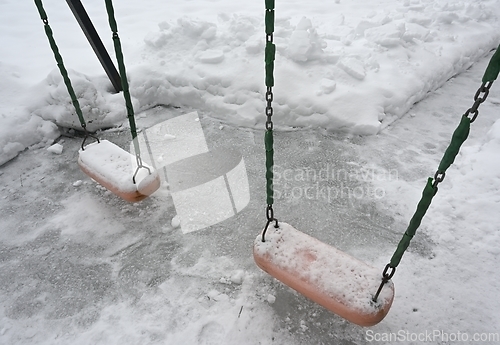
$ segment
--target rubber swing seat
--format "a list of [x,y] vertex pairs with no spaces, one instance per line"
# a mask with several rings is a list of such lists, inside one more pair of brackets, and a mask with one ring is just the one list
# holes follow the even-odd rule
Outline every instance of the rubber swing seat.
[[153,194],[160,186],[160,179],[159,175],[155,169],[143,163],[149,170],[145,168],[139,169],[135,177],[135,184],[132,178],[137,169],[136,157],[118,146],[106,140],[100,140],[102,141],[90,144],[79,150],[78,163],[83,172],[107,189],[116,195],[129,202],[137,202]]
[[262,233],[255,239],[253,253],[256,264],[264,271],[308,298],[350,322],[363,326],[371,326],[380,322],[388,313],[394,299],[394,286],[391,279],[385,284],[376,302],[372,302],[372,297],[377,290],[382,280],[381,275],[379,271],[363,262],[312,237],[297,230],[288,224],[280,222],[277,229],[272,222],[265,235],[265,242],[262,242]]

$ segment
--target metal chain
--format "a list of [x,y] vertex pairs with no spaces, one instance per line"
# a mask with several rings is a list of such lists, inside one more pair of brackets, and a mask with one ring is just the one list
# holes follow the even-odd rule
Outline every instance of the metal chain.
[[100,142],[99,138],[91,134],[87,129],[87,125],[84,118],[78,99],[76,95],[67,71],[62,57],[59,51],[59,49],[53,36],[52,30],[49,24],[48,17],[45,11],[41,0],[35,0],[35,4],[39,12],[41,20],[42,20],[47,37],[61,75],[65,84],[71,100],[78,118],[81,126],[84,133],[84,138],[81,145],[82,150],[86,149],[85,148],[85,144],[86,140],[90,137]]
[[265,63],[266,73],[266,92],[265,96],[266,104],[265,112],[266,116],[266,122],[265,126],[266,130],[265,138],[266,152],[267,205],[266,212],[267,223],[262,233],[262,242],[265,242],[265,235],[271,223],[275,222],[274,228],[279,228],[278,221],[274,216],[273,204],[274,200],[273,181],[274,152],[273,145],[273,124],[272,117],[274,112],[273,109],[272,104],[274,96],[273,94],[274,78],[273,73],[274,69],[275,51],[275,47],[273,42],[274,22],[274,16],[275,0],[265,0],[266,10],[265,14],[266,36]]
[[273,124],[272,120],[273,112],[272,102],[274,97],[273,94],[272,87],[267,87],[266,98],[267,105],[266,108],[266,114],[267,118],[266,123],[266,129],[269,130],[273,130]]
[[142,163],[140,148],[137,138],[137,130],[134,116],[135,116],[128,83],[122,48],[118,33],[118,29],[114,13],[114,10],[112,0],[105,0],[106,7],[108,14],[108,19],[111,31],[112,31],[112,37],[114,44],[115,52],[119,68],[119,72],[121,80],[122,88],[126,106],[127,113],[135,155],[137,167],[132,178],[133,183],[136,184],[136,178],[138,171],[142,168],[146,168],[151,175],[151,169]]
[[[382,281],[376,293],[373,297],[372,300],[373,302],[377,302],[379,295],[382,290],[383,286],[393,277],[396,271],[396,267],[391,267],[390,264],[387,264],[382,274]],[[392,271],[388,272],[390,268],[391,270]]]
[[371,301],[376,302],[383,287],[393,276],[404,252],[409,245],[410,241],[419,225],[421,220],[430,204],[433,196],[437,193],[439,184],[444,181],[446,174],[446,170],[453,162],[462,144],[466,139],[469,133],[470,123],[474,122],[479,113],[479,106],[487,99],[489,92],[494,80],[484,81],[474,96],[474,102],[471,108],[468,109],[462,117],[462,121],[453,134],[451,142],[433,178],[429,178],[421,200],[417,206],[417,210],[411,220],[408,228],[399,244],[394,255],[389,264],[387,264],[382,274],[382,280],[376,293],[373,297]]
[[275,50],[275,46],[273,42],[275,13],[275,0],[265,0],[265,6],[266,10],[265,15],[265,23],[266,45],[265,55],[266,71],[266,79],[265,83],[267,88],[265,98],[266,96],[266,110],[265,112],[267,117],[266,124],[266,129],[269,131],[273,130],[273,121],[272,123],[273,109],[272,104],[274,96],[273,95],[274,78],[273,74],[274,70]]
[[[273,109],[272,105],[273,99],[274,98],[272,86],[267,86],[266,96],[266,100],[267,104],[265,112],[267,117],[266,124],[266,129],[269,130],[273,130],[273,126],[272,117],[274,112]],[[273,33],[267,34],[266,32],[266,43],[273,44]],[[272,10],[267,9],[266,11],[273,11],[274,13],[274,9]]]
[[278,219],[277,220],[274,216],[274,212],[272,206],[273,205],[268,205],[266,210],[266,214],[267,220],[266,225],[262,233],[261,241],[264,242],[265,242],[265,235],[268,229],[270,224],[273,222],[275,222],[274,228],[279,228]]
[[[474,97],[474,102],[472,106],[467,110],[463,116],[469,118],[471,124],[474,122],[479,114],[479,107],[487,98],[489,94],[490,89],[494,81],[489,81],[487,82],[483,82],[477,91]],[[445,172],[438,169],[434,175],[434,179],[433,188],[437,188],[438,184],[444,181],[445,176],[446,176]]]
[[[473,116],[470,121],[471,123],[474,122],[479,113],[478,109],[480,105],[481,104],[485,101],[489,94],[489,91],[493,83],[493,81],[488,81],[490,82],[483,82],[481,86],[477,91],[474,97],[474,102],[473,106],[469,109],[468,108],[467,112],[463,115],[468,117],[472,112]],[[483,93],[485,94],[481,97],[482,92]]]

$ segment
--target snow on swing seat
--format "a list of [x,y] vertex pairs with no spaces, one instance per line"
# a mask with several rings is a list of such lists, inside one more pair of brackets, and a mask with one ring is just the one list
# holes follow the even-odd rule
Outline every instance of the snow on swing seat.
[[135,178],[136,183],[133,182],[133,177],[137,167],[136,157],[118,146],[106,140],[100,140],[102,141],[90,144],[79,150],[78,163],[83,172],[107,189],[127,201],[132,202],[137,202],[147,197],[155,192],[160,186],[160,178],[155,169],[144,163],[142,164],[149,168],[150,172],[145,168],[139,169]]
[[363,326],[371,326],[380,322],[387,314],[392,304],[394,296],[394,284],[389,280],[384,286],[376,302],[371,301],[381,282],[381,272],[361,261],[316,239],[297,230],[288,224],[280,222],[277,229],[272,222],[265,235],[265,242],[262,242],[262,233],[255,239],[253,253],[256,264],[263,270],[290,287],[329,310],[351,322]]

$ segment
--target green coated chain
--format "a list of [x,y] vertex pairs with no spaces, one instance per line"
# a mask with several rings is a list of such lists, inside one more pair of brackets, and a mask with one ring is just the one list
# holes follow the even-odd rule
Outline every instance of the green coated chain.
[[271,222],[275,221],[275,227],[278,227],[278,221],[274,216],[273,204],[274,200],[273,174],[274,156],[273,121],[272,123],[273,109],[272,104],[273,100],[274,72],[274,64],[276,51],[276,47],[273,41],[275,14],[275,0],[265,0],[265,30],[266,36],[265,59],[265,69],[266,75],[265,79],[266,89],[266,107],[265,111],[267,119],[266,120],[265,145],[266,155],[266,183],[267,205],[266,213],[267,223],[262,234],[262,241],[265,242],[265,234]]
[[137,169],[133,177],[133,181],[135,184],[135,178],[137,173],[140,168],[145,168],[149,170],[142,162],[139,144],[136,139],[137,133],[133,107],[130,94],[123,54],[120,39],[118,33],[118,29],[114,13],[113,5],[111,0],[105,0],[106,8],[107,9],[109,25],[112,32],[112,38],[114,43],[114,47],[119,69],[124,98],[126,103],[127,115],[129,122],[132,139],[137,162]]
[[372,301],[376,301],[383,286],[393,275],[411,241],[420,225],[423,218],[438,190],[438,186],[445,178],[446,171],[453,163],[462,145],[468,137],[470,130],[470,124],[475,121],[479,113],[478,107],[486,100],[493,82],[497,78],[500,71],[500,45],[490,61],[482,80],[482,84],[474,96],[474,104],[465,113],[462,117],[460,123],[453,133],[451,141],[445,152],[443,157],[433,178],[429,178],[423,191],[421,199],[413,216],[389,263],[386,266],[382,274],[382,282]]
[[83,116],[81,108],[73,88],[67,71],[64,65],[63,59],[59,51],[58,47],[53,36],[52,30],[49,24],[47,15],[45,11],[41,0],[35,0],[36,5],[41,19],[44,24],[44,28],[51,48],[53,52],[55,58],[61,75],[62,76],[68,92],[70,96],[81,126],[88,137],[88,133],[86,129],[86,123]]

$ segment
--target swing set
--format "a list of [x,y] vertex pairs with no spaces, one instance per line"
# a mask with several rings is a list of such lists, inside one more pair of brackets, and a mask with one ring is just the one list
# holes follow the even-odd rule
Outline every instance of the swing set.
[[482,79],[482,84],[474,96],[474,103],[462,117],[459,125],[456,129],[433,178],[428,179],[415,212],[389,263],[385,267],[381,275],[373,267],[310,236],[275,218],[273,208],[273,168],[274,164],[272,108],[274,79],[274,65],[276,49],[273,39],[275,12],[275,0],[265,0],[265,24],[266,44],[265,48],[266,86],[266,130],[265,134],[267,207],[266,212],[267,222],[263,230],[254,241],[253,256],[257,265],[264,271],[310,299],[347,320],[361,326],[371,326],[380,322],[388,313],[394,298],[394,285],[391,279],[433,199],[438,190],[438,184],[444,180],[446,171],[454,161],[463,142],[467,139],[470,129],[470,124],[475,121],[479,112],[478,108],[486,99],[493,82],[498,76],[500,69],[500,45],[493,56]]
[[[361,326],[371,326],[380,322],[388,313],[394,298],[395,289],[392,279],[401,260],[424,216],[438,190],[438,185],[444,180],[446,171],[453,163],[470,130],[470,124],[474,122],[479,113],[479,107],[487,98],[490,88],[500,72],[500,45],[491,59],[482,79],[482,84],[475,94],[473,106],[467,110],[456,129],[434,176],[428,179],[415,212],[393,255],[381,274],[373,267],[296,229],[292,226],[275,218],[273,208],[274,200],[273,177],[274,156],[273,121],[273,109],[274,65],[276,50],[273,40],[275,13],[275,0],[265,0],[265,31],[266,39],[265,54],[266,116],[265,135],[266,167],[267,221],[264,228],[254,241],[253,254],[257,266],[277,279],[315,302],[345,319]],[[159,174],[153,168],[142,162],[137,138],[137,133],[118,31],[111,0],[105,0],[117,59],[135,153],[133,155],[107,140],[100,140],[88,132],[80,107],[52,34],[41,0],[35,1],[58,66],[67,88],[85,136],[79,152],[78,164],[86,174],[117,195],[128,201],[134,202],[144,199],[158,189],[160,184]],[[96,139],[95,143],[84,146],[89,137]]]
[[[137,139],[137,131],[135,122],[134,111],[132,104],[120,40],[118,34],[118,29],[111,0],[105,0],[109,24],[111,29],[115,52],[119,68],[119,74],[127,111],[127,115],[129,123],[135,154],[131,154],[108,140],[101,140],[92,134],[88,132],[86,123],[59,50],[54,38],[52,30],[48,22],[48,18],[41,0],[35,0],[49,43],[66,86],[85,136],[82,143],[79,152],[78,164],[83,172],[107,189],[128,202],[136,202],[144,199],[156,191],[160,186],[160,177],[156,170],[142,161],[140,149]],[[92,138],[97,141],[85,146],[87,138]],[[120,85],[115,85],[116,89]]]

